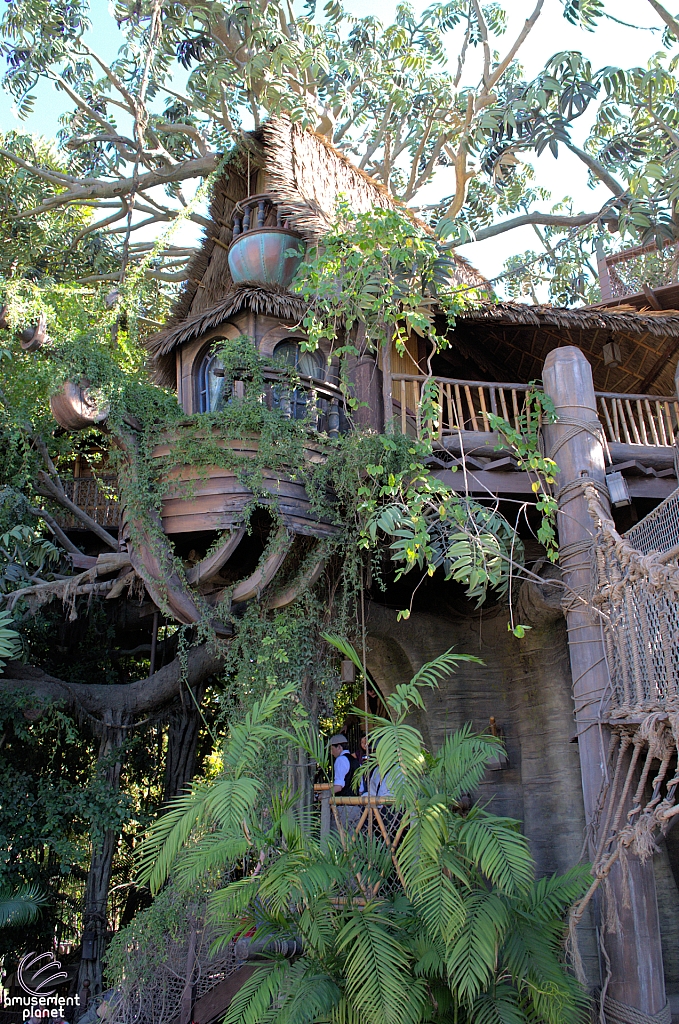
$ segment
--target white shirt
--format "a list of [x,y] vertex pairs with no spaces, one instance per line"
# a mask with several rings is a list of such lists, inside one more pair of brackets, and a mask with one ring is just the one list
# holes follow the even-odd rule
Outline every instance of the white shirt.
[[351,765],[347,752],[343,751],[335,760],[334,769],[334,785],[337,787],[344,788],[347,775],[349,773]]

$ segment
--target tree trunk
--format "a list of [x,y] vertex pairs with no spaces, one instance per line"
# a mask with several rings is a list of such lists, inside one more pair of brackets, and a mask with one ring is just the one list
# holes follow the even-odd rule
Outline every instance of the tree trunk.
[[[83,956],[80,963],[77,987],[82,1013],[86,1010],[89,1002],[103,991],[102,978],[102,958],[105,951],[107,932],[107,915],[108,895],[113,859],[119,838],[118,830],[108,830],[98,846],[93,843],[92,855],[86,885],[83,916]],[[122,716],[109,713],[103,727],[98,760],[105,782],[113,793],[119,792],[121,761],[116,755],[122,744],[125,734],[124,723]]]
[[387,331],[387,340],[382,349],[382,375],[384,422],[384,429],[386,434],[394,434],[394,416],[392,386],[391,349],[392,343],[391,332]]
[[165,768],[164,785],[164,803],[182,793],[194,776],[196,768],[196,753],[201,721],[201,717],[198,708],[201,704],[205,693],[206,683],[200,682],[194,690],[195,702],[183,687],[181,691],[181,706],[171,713],[168,732],[168,744]]

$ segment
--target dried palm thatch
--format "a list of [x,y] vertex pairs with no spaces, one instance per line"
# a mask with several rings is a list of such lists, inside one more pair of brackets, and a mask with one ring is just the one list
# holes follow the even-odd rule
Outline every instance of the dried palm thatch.
[[194,314],[176,325],[148,338],[146,346],[154,361],[156,369],[156,378],[162,383],[170,384],[174,382],[175,360],[173,351],[176,346],[187,342],[224,323],[243,309],[289,321],[301,321],[308,306],[302,299],[275,285],[262,285],[243,283],[232,287],[226,296],[213,306]]
[[[207,317],[204,327],[218,325],[214,317],[218,308],[229,308],[235,293],[228,265],[228,249],[232,239],[232,215],[235,204],[249,195],[266,191],[280,208],[290,224],[310,241],[316,241],[331,228],[338,197],[344,195],[354,212],[361,213],[377,207],[393,209],[401,205],[386,189],[357,167],[324,137],[293,123],[286,117],[270,118],[260,130],[245,135],[229,161],[223,174],[214,187],[209,212],[212,225],[207,231],[200,248],[187,266],[188,281],[164,330],[150,337],[146,344],[155,359],[166,359],[172,348],[201,332],[184,334],[184,325],[199,323],[201,315]],[[461,256],[455,256],[458,283],[489,290],[487,280]],[[275,313],[270,302],[267,312],[286,317],[286,313]],[[289,316],[294,319],[299,315],[296,308]]]
[[[589,308],[570,309],[507,302],[503,303],[483,303],[458,315],[453,339],[481,352],[491,351],[496,363],[507,379],[526,382],[541,376],[543,362],[550,350],[563,345],[574,345],[584,352],[592,366],[596,390],[635,393],[673,394],[674,390],[674,372],[679,344],[679,311],[640,311],[630,306],[621,305],[606,310]],[[618,367],[605,366],[602,346],[612,341],[620,347],[621,362]]]

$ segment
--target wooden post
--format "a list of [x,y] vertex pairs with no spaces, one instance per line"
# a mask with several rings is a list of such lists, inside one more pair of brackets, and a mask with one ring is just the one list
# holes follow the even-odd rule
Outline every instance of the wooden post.
[[[606,505],[604,454],[590,366],[580,349],[569,346],[553,350],[546,358],[543,374],[545,391],[553,401],[560,421],[545,427],[546,450],[560,465],[558,529],[564,582],[569,589],[565,602],[582,783],[590,853],[594,857],[596,812],[606,770],[608,731],[599,721],[608,690],[609,680],[600,622],[588,605],[578,602],[574,595],[586,595],[591,585],[591,548],[593,528],[584,493],[584,483],[594,483]],[[611,966],[607,997],[649,1015],[661,1014],[667,1006],[652,858],[642,864],[631,852],[627,858],[625,878],[619,860],[611,870],[607,892],[613,905],[607,907],[606,922],[599,921],[599,930]],[[613,1007],[607,1007],[606,1019],[612,1024],[618,1020]]]
[[382,347],[382,386],[383,390],[384,430],[386,434],[394,434],[394,415],[392,387],[391,350],[393,342],[390,330],[387,333],[387,340]]

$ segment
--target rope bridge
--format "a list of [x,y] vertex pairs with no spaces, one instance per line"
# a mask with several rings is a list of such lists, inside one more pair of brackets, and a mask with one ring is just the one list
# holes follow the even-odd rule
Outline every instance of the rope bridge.
[[[593,882],[587,894],[571,912],[570,945],[577,974],[583,975],[574,932],[597,888],[601,889],[602,911],[601,945],[605,960],[605,935],[619,932],[620,924],[608,877],[614,864],[619,861],[623,880],[623,901],[630,900],[627,859],[631,853],[644,862],[657,851],[655,836],[666,833],[679,810],[679,563],[679,490],[622,538],[602,503],[597,487],[585,486],[585,495],[596,533],[589,551],[592,563],[592,604],[599,611],[610,681],[606,707],[600,708],[599,722],[610,727],[605,776],[591,828],[594,837]],[[652,1018],[607,996],[605,983],[601,1001],[601,1019],[613,1024],[670,1024],[669,1006]]]

